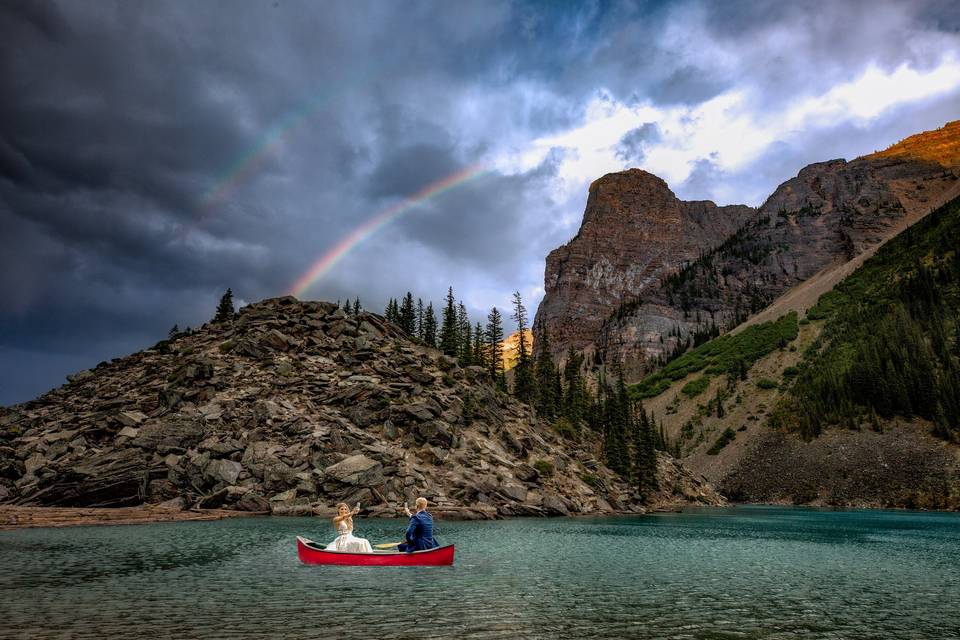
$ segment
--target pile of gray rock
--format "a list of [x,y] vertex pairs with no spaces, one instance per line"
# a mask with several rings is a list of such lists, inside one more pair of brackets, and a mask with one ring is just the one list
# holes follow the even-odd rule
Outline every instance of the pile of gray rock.
[[[307,515],[315,504],[330,510],[336,502],[359,503],[371,514],[396,515],[398,506],[422,494],[430,499],[439,513],[466,518],[643,511],[644,503],[632,488],[599,463],[593,443],[572,443],[559,437],[527,407],[491,387],[485,370],[459,366],[456,360],[415,342],[376,314],[349,315],[329,302],[303,302],[289,297],[266,300],[243,308],[231,322],[213,324],[70,377],[67,384],[32,401],[0,411],[0,503],[60,506],[123,506],[182,498],[191,506]],[[666,457],[661,461],[663,493],[653,500],[717,504],[723,499]]]

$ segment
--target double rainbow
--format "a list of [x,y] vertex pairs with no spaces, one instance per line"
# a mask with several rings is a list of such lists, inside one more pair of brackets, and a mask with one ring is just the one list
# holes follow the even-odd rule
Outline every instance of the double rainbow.
[[377,214],[342,238],[337,244],[317,259],[293,284],[287,294],[299,297],[313,284],[327,273],[354,247],[396,218],[426,201],[487,173],[487,170],[476,166],[472,166],[426,186],[412,195]]

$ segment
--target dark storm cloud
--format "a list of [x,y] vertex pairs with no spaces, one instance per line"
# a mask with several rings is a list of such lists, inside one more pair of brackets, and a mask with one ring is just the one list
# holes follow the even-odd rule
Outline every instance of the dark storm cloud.
[[[953,3],[852,4],[651,2],[554,4],[517,2],[317,3],[303,1],[191,2],[108,1],[90,3],[13,0],[0,4],[0,403],[23,400],[59,382],[72,371],[153,343],[173,324],[196,325],[207,319],[227,285],[246,301],[281,294],[320,256],[385,207],[469,166],[487,169],[486,174],[420,204],[356,247],[306,295],[336,299],[359,295],[372,310],[407,290],[438,301],[451,283],[478,319],[490,303],[504,305],[515,288],[528,293],[542,285],[544,255],[575,232],[590,176],[562,177],[562,164],[577,154],[557,148],[521,170],[499,160],[524,153],[527,144],[581,125],[590,102],[601,90],[628,104],[695,105],[740,85],[755,91],[751,99],[774,108],[798,87],[825,86],[860,72],[867,62],[931,64],[931,53],[918,44],[925,29],[953,33],[959,24]],[[722,179],[757,192],[780,166],[771,156],[755,173],[718,174],[708,158],[679,189],[711,192],[710,179]],[[785,169],[810,157],[814,145],[870,140],[870,132],[850,127],[808,144],[784,143],[777,156]],[[636,162],[667,133],[651,123],[624,134],[618,150],[625,161]],[[892,136],[912,127],[911,112],[882,126]],[[943,102],[925,106],[925,118],[942,118]]]

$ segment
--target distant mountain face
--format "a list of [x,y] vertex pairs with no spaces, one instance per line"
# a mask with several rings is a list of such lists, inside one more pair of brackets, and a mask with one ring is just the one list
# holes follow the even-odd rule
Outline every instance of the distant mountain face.
[[555,250],[547,257],[544,298],[534,324],[535,333],[548,330],[553,353],[560,356],[570,347],[595,355],[598,362],[615,365],[633,380],[679,349],[731,328],[763,309],[794,286],[868,252],[957,193],[960,158],[960,123],[953,122],[938,130],[910,137],[885,151],[849,161],[836,160],[810,165],[779,187],[758,210],[743,206],[718,207],[708,202],[685,203],[676,199],[661,179],[636,169],[605,176],[592,185],[580,233],[566,245]]
[[[501,342],[502,356],[503,365],[505,370],[509,370],[516,366],[519,356],[519,343],[520,331],[515,331]],[[528,327],[524,332],[526,347],[528,354],[533,354],[533,333]]]
[[553,355],[562,355],[571,346],[580,351],[591,351],[606,324],[621,305],[633,303],[682,264],[694,260],[704,250],[714,247],[744,224],[756,218],[756,210],[746,206],[719,207],[708,201],[685,202],[678,199],[663,180],[645,171],[633,169],[606,175],[591,184],[583,221],[576,237],[546,257],[545,296],[538,309],[534,323],[535,338],[539,341],[543,331],[548,331]]
[[681,456],[685,465],[708,478],[730,499],[749,502],[809,503],[823,505],[960,509],[960,323],[960,200],[959,196],[884,244],[878,251],[817,300],[802,319],[792,312],[775,321],[745,326],[683,354],[630,389],[656,419],[676,455]]

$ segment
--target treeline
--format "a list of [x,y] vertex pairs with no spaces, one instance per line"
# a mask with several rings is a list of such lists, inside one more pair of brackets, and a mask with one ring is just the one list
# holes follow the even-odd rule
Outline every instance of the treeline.
[[[457,358],[461,366],[479,366],[486,369],[497,387],[505,391],[507,387],[503,361],[502,344],[504,337],[503,316],[496,307],[491,308],[485,325],[478,323],[472,325],[464,303],[455,299],[453,288],[449,286],[439,320],[432,301],[425,303],[418,297],[415,303],[413,295],[410,291],[399,299],[391,298],[388,302],[383,315],[411,337],[431,347],[440,349],[445,355]],[[529,361],[529,348],[521,337],[521,355],[525,363]],[[520,303],[524,324],[526,321],[526,312]],[[514,296],[519,303],[519,292]]]
[[513,294],[511,316],[518,335],[517,361],[512,371],[512,384],[508,386],[503,364],[502,343],[504,336],[503,316],[496,306],[489,311],[486,326],[471,325],[464,304],[456,299],[450,286],[438,321],[433,304],[414,297],[410,292],[399,298],[390,298],[385,309],[385,317],[413,338],[457,358],[461,366],[480,366],[486,368],[498,388],[535,407],[539,416],[551,423],[558,432],[570,439],[601,438],[604,458],[608,466],[637,487],[642,495],[656,489],[656,450],[668,450],[662,428],[657,428],[639,401],[630,400],[622,379],[612,386],[601,380],[593,393],[584,374],[584,357],[570,348],[561,372],[552,357],[548,332],[543,328],[535,354],[527,340],[528,314],[519,291]]
[[805,438],[817,437],[829,424],[859,428],[864,422],[879,428],[878,417],[886,418],[918,416],[934,423],[934,434],[949,441],[960,441],[960,258],[960,203],[957,199],[921,221],[880,249],[877,254],[818,302],[807,315],[810,320],[826,320],[821,337],[808,352],[788,396],[772,415],[775,423],[797,429]]

